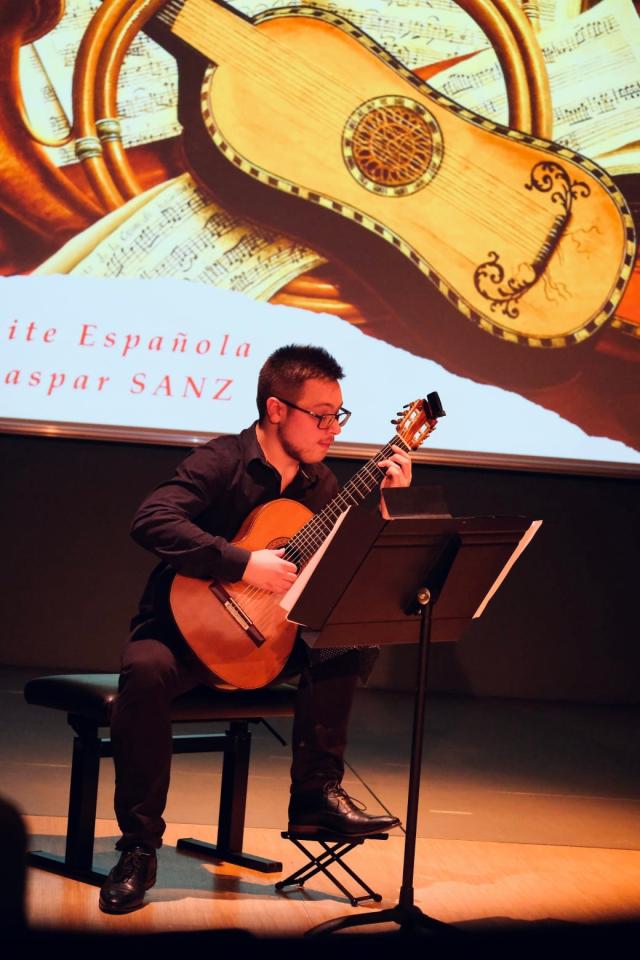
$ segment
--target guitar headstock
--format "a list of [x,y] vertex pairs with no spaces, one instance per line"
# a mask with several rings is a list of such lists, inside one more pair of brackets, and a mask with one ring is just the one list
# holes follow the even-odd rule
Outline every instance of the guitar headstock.
[[398,414],[400,419],[393,421],[398,435],[411,450],[416,450],[435,428],[439,418],[446,415],[443,409],[437,392],[432,392],[424,399],[419,399],[405,406]]

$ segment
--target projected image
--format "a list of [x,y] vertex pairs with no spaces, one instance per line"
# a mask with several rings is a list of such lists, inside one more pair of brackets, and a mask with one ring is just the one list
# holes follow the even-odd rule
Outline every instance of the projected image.
[[502,2],[492,10],[473,0],[365,0],[281,6],[250,0],[223,5],[210,0],[29,0],[19,6],[0,0],[6,38],[1,131],[4,174],[0,188],[3,287],[0,416],[8,423],[92,424],[206,434],[238,430],[253,417],[252,383],[265,356],[283,342],[321,342],[344,361],[354,416],[346,442],[385,442],[394,405],[438,389],[449,416],[436,438],[439,447],[453,452],[640,463],[640,280],[634,219],[640,182],[640,20],[633,0]]

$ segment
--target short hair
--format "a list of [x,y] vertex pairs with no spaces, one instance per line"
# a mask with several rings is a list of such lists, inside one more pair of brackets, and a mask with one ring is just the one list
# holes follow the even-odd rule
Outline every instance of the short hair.
[[322,379],[337,381],[344,377],[344,372],[336,360],[324,348],[315,346],[291,344],[278,349],[267,358],[259,373],[256,399],[260,421],[266,416],[266,404],[269,396],[282,396],[286,399],[295,402],[304,383],[310,379]]

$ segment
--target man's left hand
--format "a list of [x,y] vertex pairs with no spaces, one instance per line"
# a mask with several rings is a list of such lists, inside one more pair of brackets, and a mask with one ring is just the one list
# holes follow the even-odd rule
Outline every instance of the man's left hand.
[[396,487],[406,487],[411,484],[412,474],[412,465],[410,457],[407,453],[395,445],[390,448],[394,451],[391,457],[381,461],[377,464],[380,468],[386,470],[385,476],[381,483],[381,488]]

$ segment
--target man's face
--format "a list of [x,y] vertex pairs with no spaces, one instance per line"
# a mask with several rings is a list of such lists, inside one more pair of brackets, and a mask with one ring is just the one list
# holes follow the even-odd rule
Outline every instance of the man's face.
[[309,411],[319,414],[335,414],[342,405],[342,393],[338,382],[324,379],[311,379],[306,381],[302,390],[297,397],[284,397],[304,409],[299,411],[280,403],[280,419],[277,425],[279,441],[287,454],[296,460],[308,463],[316,463],[324,459],[336,435],[340,433],[341,427],[335,420],[328,429],[319,429],[317,419],[302,411]]

